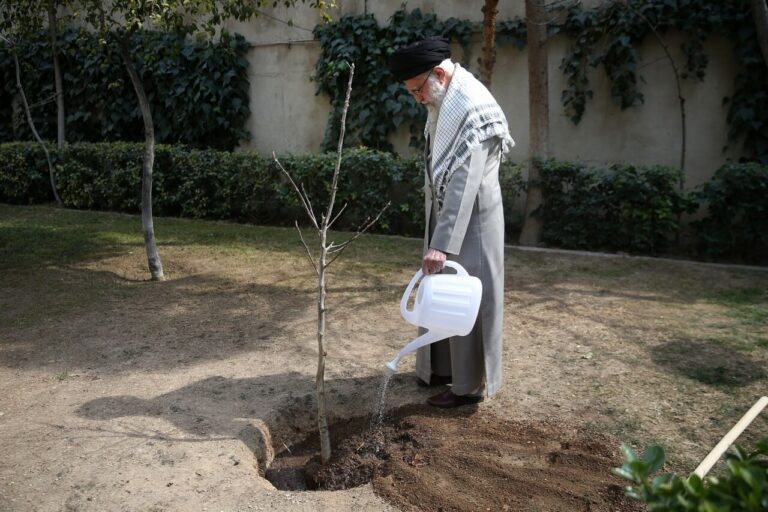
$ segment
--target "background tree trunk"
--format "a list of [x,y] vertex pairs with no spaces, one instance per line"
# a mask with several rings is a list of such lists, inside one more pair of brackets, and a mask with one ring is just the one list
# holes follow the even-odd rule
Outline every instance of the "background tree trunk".
[[491,88],[492,76],[496,56],[495,41],[495,32],[498,0],[486,0],[482,10],[484,16],[482,33],[483,43],[480,66],[481,82],[489,89]]
[[752,0],[752,12],[756,28],[758,41],[766,66],[768,66],[768,3],[764,0]]
[[548,63],[546,43],[547,32],[544,0],[526,0],[528,64],[529,79],[530,139],[528,169],[528,185],[523,226],[519,241],[521,245],[533,246],[540,243],[543,229],[543,220],[532,215],[543,203],[540,170],[536,162],[536,158],[546,158],[548,154]]
[[11,51],[14,59],[16,78],[16,85],[27,121],[35,139],[40,144],[45,155],[49,171],[49,178],[55,200],[58,206],[64,206],[57,192],[54,169],[47,146],[40,136],[35,126],[27,99],[21,81],[21,71],[18,56],[15,45],[11,45]]
[[51,46],[54,68],[55,90],[57,109],[57,142],[60,147],[65,143],[65,109],[63,93],[62,78],[57,43],[57,12],[55,2],[48,3],[48,12],[49,34]]
[[164,276],[162,264],[157,248],[153,225],[152,202],[152,180],[155,140],[153,122],[149,103],[141,80],[130,57],[129,46],[129,35],[118,36],[118,40],[122,57],[137,96],[144,124],[145,144],[142,168],[141,215],[144,238],[149,268],[152,280],[163,280]]

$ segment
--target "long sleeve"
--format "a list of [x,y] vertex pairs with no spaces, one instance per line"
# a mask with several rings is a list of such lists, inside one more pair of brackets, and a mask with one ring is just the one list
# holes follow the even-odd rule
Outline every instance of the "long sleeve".
[[447,186],[443,206],[436,223],[429,247],[450,254],[456,254],[460,252],[479,189],[482,182],[485,165],[490,151],[498,144],[494,138],[485,141],[476,149],[472,151],[463,164],[454,172]]

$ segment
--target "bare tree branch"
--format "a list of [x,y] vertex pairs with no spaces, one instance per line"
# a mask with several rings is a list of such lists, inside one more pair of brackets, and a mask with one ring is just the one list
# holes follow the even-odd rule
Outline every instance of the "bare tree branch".
[[61,95],[58,93],[53,93],[53,94],[35,103],[30,104],[29,106],[30,110],[37,108],[37,107],[46,105],[53,102],[57,100],[57,98]]
[[48,150],[45,143],[40,136],[35,126],[31,113],[29,105],[21,80],[21,72],[16,45],[0,34],[0,37],[10,46],[14,61],[16,82],[16,87],[20,96],[29,127],[35,139],[41,147],[45,155],[49,171],[49,178],[55,201],[59,207],[63,206],[63,202],[58,194],[53,164]]
[[341,244],[333,251],[337,254],[325,265],[326,268],[336,260],[342,253],[346,247],[347,247],[355,240],[368,230],[371,226],[377,222],[385,210],[390,206],[391,202],[387,202],[387,203],[379,212],[376,217],[372,220],[362,229],[358,228],[358,230],[352,238]]
[[[346,118],[348,112],[355,66],[348,64],[350,73],[341,120],[341,127],[329,203],[326,213],[320,215],[319,225],[303,184],[299,187],[278,160],[273,151],[273,157],[278,166],[291,182],[315,228],[319,239],[319,254],[315,262],[296,221],[296,226],[306,251],[318,277],[318,299],[317,303],[318,317],[317,339],[318,345],[318,364],[316,377],[317,421],[320,438],[321,459],[325,464],[331,457],[331,448],[326,409],[326,396],[324,382],[326,350],[325,351],[326,317],[327,310],[325,305],[326,289],[326,269],[349,245],[376,222],[390,203],[386,204],[372,222],[366,219],[363,226],[352,238],[341,244],[327,243],[328,229],[340,216],[348,204],[345,204],[334,217],[333,210],[337,191],[341,164]],[[329,254],[335,254],[332,259],[328,261]]]
[[298,221],[295,221],[295,226],[299,234],[302,243],[307,253],[307,255],[315,271],[316,275],[319,275],[319,271],[311,252],[303,237],[303,235],[298,223]]
[[350,72],[343,110],[342,114],[340,132],[337,151],[337,159],[334,171],[332,185],[332,190],[326,215],[326,219],[332,218],[333,209],[338,185],[338,178],[340,170],[342,155],[343,141],[345,133],[346,118],[349,107],[350,99],[352,88],[352,84],[355,68],[355,63],[349,65]]
[[303,188],[299,189],[295,182],[288,171],[284,168],[277,158],[275,152],[273,152],[273,158],[276,163],[281,170],[288,178],[294,188],[299,196],[304,208],[313,224],[316,229],[320,229],[315,217],[308,203],[308,199],[304,197]]
[[329,228],[333,225],[340,216],[343,211],[344,211],[348,204],[349,203],[345,203],[344,205],[335,217],[329,222],[328,227]]
[[310,216],[315,224],[316,225],[317,225],[316,216],[315,218],[314,210],[309,195],[306,191],[304,186],[302,182],[300,185],[305,199],[308,206]]

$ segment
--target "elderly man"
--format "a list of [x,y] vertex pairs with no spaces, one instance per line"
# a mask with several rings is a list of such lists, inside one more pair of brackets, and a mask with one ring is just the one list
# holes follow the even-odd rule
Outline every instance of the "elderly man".
[[432,38],[416,42],[395,52],[390,59],[390,69],[397,80],[402,81],[414,98],[428,108],[428,118],[425,130],[425,200],[426,222],[422,269],[425,274],[440,273],[447,258],[460,263],[469,273],[482,280],[483,292],[479,314],[473,331],[467,336],[455,337],[421,348],[417,354],[416,372],[422,387],[452,383],[452,387],[428,399],[430,405],[446,408],[476,403],[497,392],[501,384],[501,374],[504,266],[504,218],[498,175],[501,158],[514,145],[502,110],[485,86],[458,64],[451,61],[448,39]]

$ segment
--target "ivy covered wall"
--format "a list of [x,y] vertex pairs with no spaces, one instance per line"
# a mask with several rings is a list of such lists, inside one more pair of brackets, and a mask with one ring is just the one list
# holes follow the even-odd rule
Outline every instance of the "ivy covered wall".
[[[552,18],[554,35],[550,42],[551,149],[554,157],[600,164],[622,161],[643,165],[680,166],[681,135],[679,105],[674,74],[663,49],[649,27],[655,26],[680,70],[691,75],[680,83],[686,102],[687,135],[686,184],[691,187],[706,182],[715,170],[729,159],[754,156],[759,147],[757,134],[765,133],[765,103],[756,92],[767,77],[743,66],[751,61],[754,48],[749,45],[750,20],[743,0],[724,2],[717,0],[630,1],[651,23],[644,23],[635,13],[606,8],[613,2],[552,2],[565,9]],[[334,17],[348,41],[335,43],[335,56],[324,53],[322,39],[335,40],[335,28],[318,28],[315,32],[321,41],[311,42],[312,19],[297,16],[292,27],[276,19],[261,18],[254,27],[235,27],[254,43],[250,51],[253,140],[249,147],[264,150],[314,151],[333,138],[334,124],[327,124],[338,87],[333,69],[340,54],[357,59],[355,95],[377,105],[369,110],[359,103],[352,106],[361,130],[347,135],[349,141],[411,154],[410,141],[417,134],[422,112],[381,70],[384,52],[410,38],[442,31],[452,35],[456,58],[476,70],[480,49],[479,34],[471,28],[482,19],[481,2],[410,0],[404,11],[400,0],[341,1]],[[492,89],[507,115],[516,145],[512,158],[522,161],[528,154],[528,88],[522,1],[500,3],[500,39]],[[736,99],[746,100],[733,109],[735,94],[746,86],[754,89]],[[589,59],[584,67],[575,66],[576,49]],[[284,21],[292,17],[288,12],[275,12],[275,17]],[[595,41],[598,31],[609,32],[603,40]],[[302,67],[308,62],[319,63],[312,71]],[[290,44],[272,45],[277,41],[295,41]]]
[[[616,1],[552,2],[563,9],[552,15],[552,37],[549,48],[552,157],[598,164],[621,161],[637,164],[679,166],[682,140],[678,97],[673,70],[650,26],[655,27],[682,73],[690,76],[682,81],[687,127],[686,184],[691,187],[704,182],[727,160],[758,156],[765,152],[767,72],[755,58],[753,30],[745,0],[633,0],[629,2],[648,22]],[[220,76],[234,68],[239,84],[225,114],[235,128],[227,132],[215,123],[198,121],[207,101],[183,102],[156,110],[156,120],[193,119],[176,130],[165,128],[165,141],[174,142],[182,131],[215,147],[226,147],[239,140],[242,147],[266,151],[320,151],[325,134],[331,141],[335,124],[328,124],[337,87],[331,68],[348,55],[359,61],[354,94],[378,107],[372,110],[354,103],[351,124],[358,123],[362,129],[348,133],[348,142],[412,153],[409,143],[418,133],[423,112],[388,78],[383,65],[387,51],[417,36],[440,32],[452,35],[456,57],[475,71],[480,49],[477,28],[482,2],[410,0],[403,11],[401,0],[341,0],[332,14],[337,26],[347,31],[348,42],[335,45],[335,54],[323,48],[339,36],[334,26],[317,28],[320,19],[312,9],[266,9],[263,16],[247,24],[231,23],[226,28],[245,37],[230,41],[236,57],[220,60],[220,75],[184,72],[185,87],[201,87],[211,94],[226,83]],[[526,158],[528,142],[528,86],[522,2],[502,2],[499,15],[498,53],[492,89],[507,115],[517,145],[511,158],[520,161]],[[129,113],[127,100],[136,103],[129,89],[125,101],[111,107],[109,118],[85,119],[86,112],[72,113],[76,100],[67,106],[75,125],[97,122],[92,130],[140,135],[138,112]],[[128,84],[116,79],[108,91],[80,88],[82,101],[105,103]],[[43,82],[31,82],[42,86],[31,98],[32,104],[50,96]],[[162,76],[169,84],[178,78],[175,70]],[[161,55],[146,59],[149,66],[162,62]],[[166,102],[175,96],[161,92],[156,99]],[[31,66],[51,67],[44,58]],[[80,45],[94,55],[94,45]],[[7,95],[0,108],[9,110]],[[7,76],[3,86],[13,88]]]
[[[747,1],[633,0],[626,2],[606,1],[589,8],[578,2],[554,2],[549,17],[551,148],[555,156],[585,161],[622,160],[649,164],[660,163],[687,169],[693,185],[707,180],[713,162],[728,158],[768,161],[768,66],[762,61]],[[323,49],[315,73],[319,90],[329,95],[335,110],[328,127],[326,144],[331,145],[336,132],[343,64],[347,60],[363,62],[357,92],[352,98],[349,142],[390,150],[393,133],[407,126],[414,136],[425,115],[403,88],[395,85],[386,67],[387,57],[396,47],[415,39],[437,34],[448,35],[456,44],[455,58],[476,69],[478,23],[466,19],[446,18],[417,10],[399,10],[383,24],[373,14],[347,16],[315,30]],[[492,89],[510,119],[512,135],[527,147],[528,100],[524,18],[517,16],[497,24],[498,55]]]

